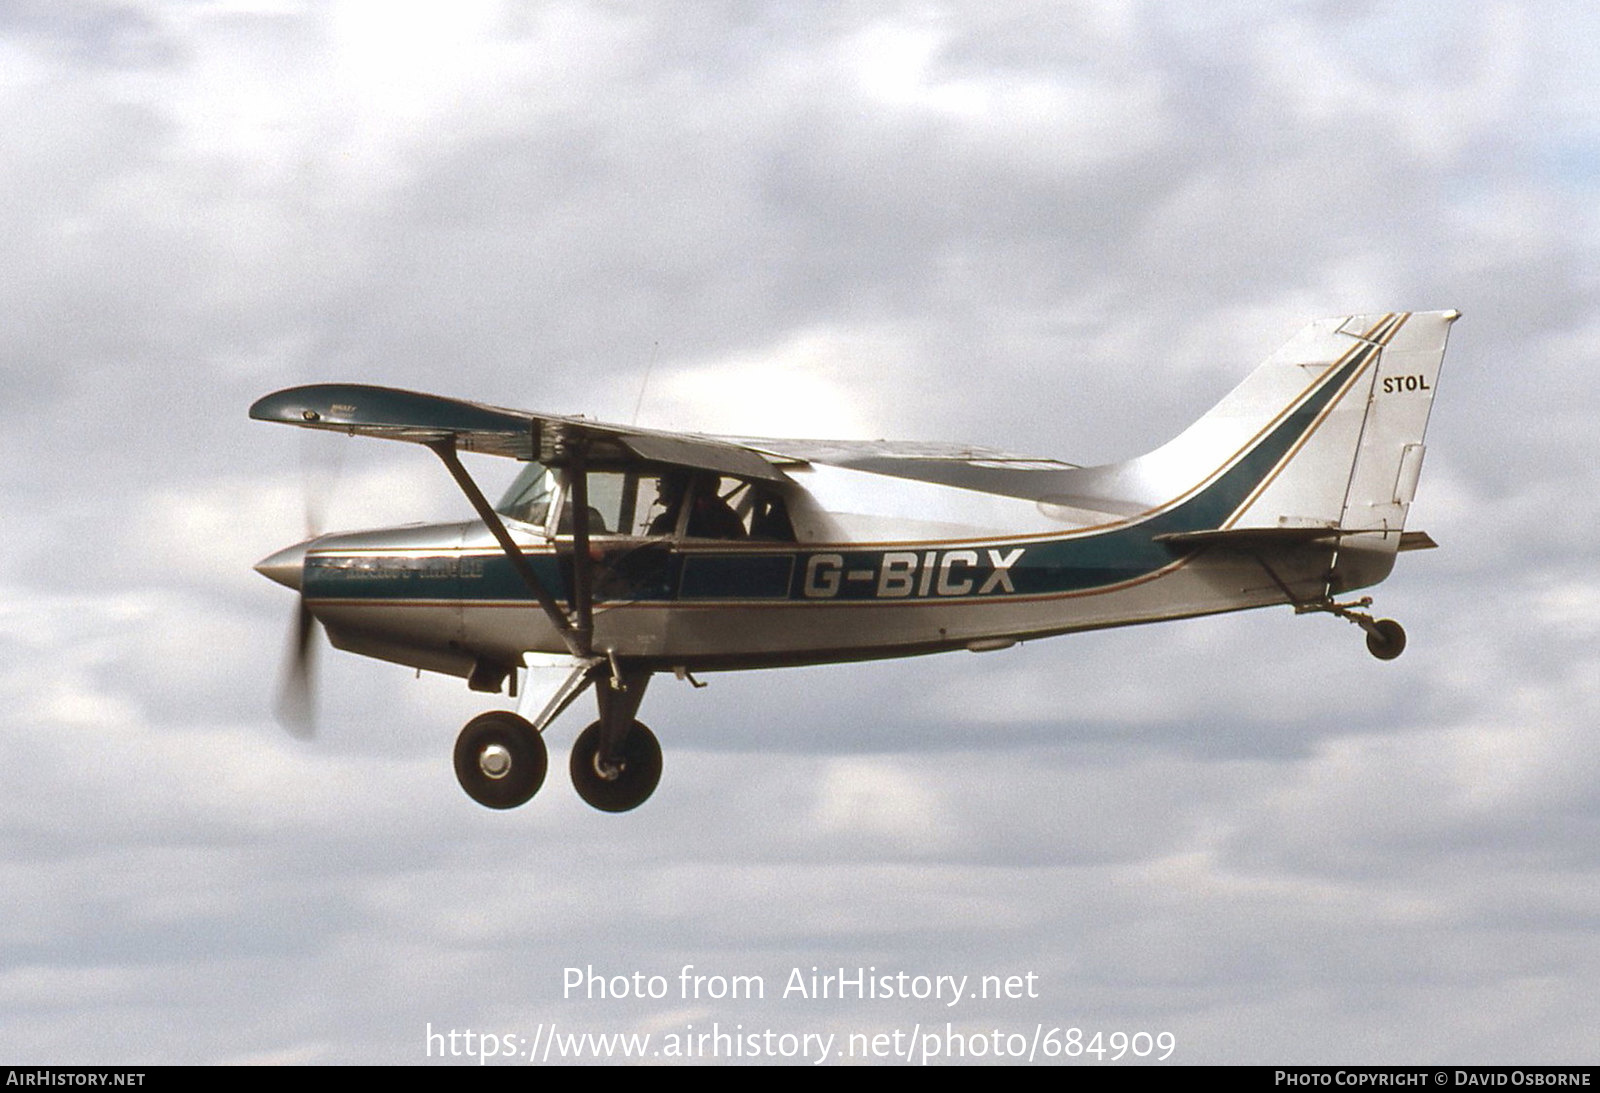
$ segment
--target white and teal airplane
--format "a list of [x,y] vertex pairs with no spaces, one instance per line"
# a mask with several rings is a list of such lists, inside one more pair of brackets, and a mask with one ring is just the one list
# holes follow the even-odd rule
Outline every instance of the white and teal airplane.
[[[952,650],[997,650],[1030,638],[1275,605],[1336,615],[1361,626],[1373,656],[1391,660],[1406,644],[1400,624],[1363,613],[1371,598],[1339,599],[1386,578],[1398,552],[1435,545],[1425,533],[1403,530],[1422,466],[1424,433],[1455,311],[1342,317],[1311,323],[1194,425],[1152,453],[1095,468],[961,445],[728,438],[665,432],[524,412],[388,388],[334,384],[290,388],[257,401],[251,418],[422,444],[442,460],[478,514],[477,520],[318,536],[269,556],[256,569],[301,594],[294,678],[303,684],[314,619],[340,649],[465,678],[473,690],[517,694],[520,669],[565,665],[553,696],[524,689],[519,712],[487,712],[465,726],[455,746],[455,769],[465,792],[489,808],[517,807],[541,788],[548,762],[542,732],[590,685],[599,716],[575,741],[569,770],[578,793],[595,808],[625,812],[646,800],[661,777],[661,747],[636,716],[650,677],[908,656]],[[527,463],[499,505],[491,505],[457,458],[460,450],[504,456]]]

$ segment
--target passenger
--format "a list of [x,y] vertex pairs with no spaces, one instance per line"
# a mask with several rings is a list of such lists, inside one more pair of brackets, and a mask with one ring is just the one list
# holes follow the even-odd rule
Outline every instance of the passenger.
[[757,494],[752,512],[749,538],[790,542],[796,541],[796,535],[783,498],[774,494],[763,491]]
[[[606,535],[610,533],[605,524],[604,516],[594,506],[588,506],[586,510],[588,514],[588,535]],[[569,498],[563,505],[556,534],[565,535],[572,534],[574,530],[573,505]]]

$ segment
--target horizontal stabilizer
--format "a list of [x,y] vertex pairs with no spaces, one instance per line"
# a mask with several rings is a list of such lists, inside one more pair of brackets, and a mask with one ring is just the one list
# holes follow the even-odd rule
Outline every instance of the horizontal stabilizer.
[[[1300,526],[1230,528],[1161,534],[1153,537],[1155,541],[1178,546],[1203,546],[1250,551],[1271,547],[1337,539],[1345,536],[1387,534],[1383,529]],[[1401,534],[1397,550],[1402,551],[1432,549],[1439,546],[1426,531],[1408,531]]]
[[1407,531],[1402,533],[1398,547],[1400,552],[1427,549],[1434,549],[1439,546],[1426,531]]
[[1163,534],[1153,537],[1156,541],[1178,546],[1206,546],[1227,549],[1252,550],[1276,546],[1284,546],[1336,538],[1349,532],[1341,528],[1288,526],[1283,527],[1217,529]]

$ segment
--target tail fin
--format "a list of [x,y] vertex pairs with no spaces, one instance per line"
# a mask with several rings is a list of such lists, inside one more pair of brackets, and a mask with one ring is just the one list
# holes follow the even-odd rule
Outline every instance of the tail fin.
[[1309,324],[1209,412],[1171,442],[1141,458],[1106,469],[1118,483],[1145,497],[1175,498],[1194,517],[1172,537],[1223,542],[1232,537],[1257,542],[1268,535],[1338,540],[1338,555],[1329,583],[1334,593],[1375,583],[1389,573],[1421,469],[1424,435],[1450,326],[1457,311],[1339,317]]

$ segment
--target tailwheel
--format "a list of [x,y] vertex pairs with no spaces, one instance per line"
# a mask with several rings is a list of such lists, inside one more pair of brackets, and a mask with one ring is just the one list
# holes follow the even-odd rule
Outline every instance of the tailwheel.
[[602,743],[602,722],[597,721],[582,732],[574,743],[571,755],[570,772],[574,787],[582,799],[594,808],[609,812],[624,812],[637,807],[650,797],[659,781],[662,770],[662,754],[656,736],[639,721],[631,721],[618,756],[608,758]]
[[543,739],[525,719],[506,711],[494,711],[477,716],[462,729],[455,746],[454,765],[460,785],[473,800],[489,808],[508,809],[520,806],[532,797],[542,785],[548,766],[547,750]]
[[1406,635],[1402,626],[1393,619],[1379,619],[1372,622],[1369,627],[1365,627],[1367,634],[1366,641],[1369,652],[1375,657],[1381,660],[1392,660],[1401,655],[1406,645]]
[[1368,651],[1376,658],[1387,661],[1399,657],[1406,647],[1406,634],[1401,624],[1392,619],[1375,619],[1368,613],[1355,609],[1369,607],[1372,602],[1370,596],[1357,600],[1340,603],[1329,598],[1294,604],[1296,613],[1324,612],[1336,615],[1358,626],[1365,632]]

